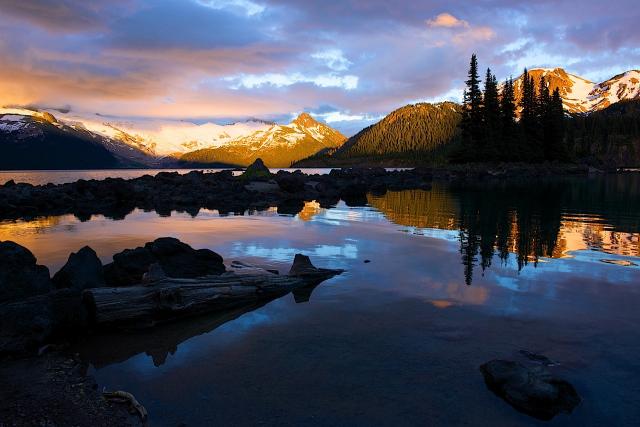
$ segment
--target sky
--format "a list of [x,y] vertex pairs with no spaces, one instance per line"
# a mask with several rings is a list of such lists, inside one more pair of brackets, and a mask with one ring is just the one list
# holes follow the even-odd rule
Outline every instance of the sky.
[[349,135],[409,102],[460,100],[470,55],[477,52],[481,68],[491,67],[499,80],[521,74],[523,67],[560,67],[596,82],[640,66],[640,12],[635,0],[592,1],[442,0],[428,1],[342,0],[0,0],[0,106],[27,105],[125,117],[166,118],[225,122],[253,117],[285,122],[304,110]]

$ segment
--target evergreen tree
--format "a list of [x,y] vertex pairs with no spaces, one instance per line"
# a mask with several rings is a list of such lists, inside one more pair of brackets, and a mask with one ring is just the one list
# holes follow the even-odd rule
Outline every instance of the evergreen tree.
[[500,101],[501,125],[501,156],[503,160],[517,160],[517,151],[514,143],[516,139],[515,137],[516,125],[516,112],[515,97],[513,83],[513,79],[509,78],[504,84],[502,89]]
[[549,151],[548,156],[549,160],[556,160],[565,161],[569,160],[569,155],[565,141],[565,114],[561,96],[560,95],[559,88],[555,88],[549,102],[548,112],[549,118],[547,135]]
[[[468,80],[465,82],[467,87],[465,93],[463,115],[463,137],[468,149],[476,148],[481,139],[482,121],[482,94],[480,88],[480,81],[478,73],[478,66],[476,54],[472,54],[468,74]],[[474,156],[470,153],[471,157]]]
[[499,145],[498,141],[500,137],[500,103],[498,95],[498,87],[496,77],[492,74],[490,69],[487,69],[483,102],[483,110],[482,108],[483,117],[484,139],[485,139],[483,156],[488,160],[495,160],[499,152]]
[[538,94],[536,101],[537,107],[538,134],[542,142],[543,148],[543,155],[545,160],[553,160],[552,148],[553,142],[551,141],[553,132],[552,127],[553,115],[551,102],[551,98],[544,74],[540,79]]
[[529,75],[528,70],[525,68],[523,76],[523,81],[522,98],[520,103],[521,111],[521,116],[520,125],[525,145],[524,149],[526,160],[531,161],[536,161],[540,159],[541,152],[538,139],[538,112],[536,96],[536,85],[533,76]]

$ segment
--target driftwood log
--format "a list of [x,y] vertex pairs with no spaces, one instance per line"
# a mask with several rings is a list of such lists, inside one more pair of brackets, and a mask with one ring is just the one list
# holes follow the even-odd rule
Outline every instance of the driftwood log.
[[273,272],[246,265],[232,272],[192,279],[185,279],[165,277],[155,277],[153,282],[134,286],[92,288],[83,292],[83,299],[91,321],[98,326],[104,326],[112,324],[133,323],[142,325],[183,316],[224,309],[282,296],[294,290],[310,286],[316,286],[323,281],[341,273],[342,270],[316,268],[311,263],[308,257],[298,254],[288,274],[280,275]]

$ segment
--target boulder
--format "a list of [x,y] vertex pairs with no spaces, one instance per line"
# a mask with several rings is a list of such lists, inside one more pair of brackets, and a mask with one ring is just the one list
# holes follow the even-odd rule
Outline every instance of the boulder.
[[293,173],[295,174],[285,173],[278,173],[275,180],[280,188],[284,191],[288,193],[296,193],[301,192],[305,190],[305,176],[302,174]]
[[47,267],[36,264],[36,259],[30,251],[14,242],[10,241],[4,241],[0,243],[0,303],[8,301],[17,300],[46,293],[52,290],[53,286],[49,276],[49,271]]
[[156,261],[152,254],[145,248],[140,247],[133,249],[127,249],[113,256],[113,262],[104,266],[104,276],[108,285],[117,286],[123,286],[141,283],[143,275],[149,270],[149,266]]
[[305,204],[303,200],[293,198],[295,199],[288,199],[282,200],[278,203],[277,208],[277,213],[281,215],[296,215],[302,211]]
[[562,411],[569,413],[580,403],[581,399],[572,385],[566,381],[553,375],[546,366],[540,366],[528,367],[518,362],[503,360],[493,360],[481,365],[480,370],[484,377],[485,382],[489,389],[519,411],[542,420],[549,420]]
[[296,254],[292,265],[288,274],[292,276],[304,275],[310,271],[314,271],[316,269],[311,262],[309,257],[305,255],[301,254]]
[[148,243],[143,247],[128,249],[115,255],[113,263],[104,266],[104,273],[107,284],[111,286],[126,286],[143,283],[145,274],[149,272],[152,264],[159,264],[154,268],[158,271],[163,271],[166,276],[176,278],[192,278],[220,274],[225,271],[222,257],[213,251],[206,249],[195,250],[188,245],[174,238],[164,237]]
[[250,166],[249,165],[241,176],[241,177],[245,179],[267,179],[271,177],[271,173],[269,169],[268,169],[260,158],[258,158]]
[[223,261],[223,258],[218,254],[208,249],[202,249],[196,250],[175,238],[165,237],[146,244],[145,247],[157,261],[162,269],[168,277],[179,278],[192,278],[220,274],[226,271]]
[[87,246],[85,246],[76,253],[71,253],[66,264],[53,276],[52,280],[58,289],[67,288],[79,292],[85,289],[105,286],[105,282],[102,263],[94,250]]

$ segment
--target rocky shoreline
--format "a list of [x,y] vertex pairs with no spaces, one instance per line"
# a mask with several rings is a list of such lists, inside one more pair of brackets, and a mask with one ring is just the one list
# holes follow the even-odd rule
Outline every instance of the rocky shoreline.
[[[167,237],[157,239],[141,247],[125,250],[113,256],[113,262],[104,265],[93,250],[87,246],[69,256],[67,263],[51,277],[47,267],[40,265],[28,249],[10,241],[0,241],[0,426],[63,425],[137,425],[146,418],[146,409],[125,391],[100,392],[94,380],[87,373],[88,366],[76,355],[66,350],[71,343],[77,344],[108,331],[150,328],[186,317],[252,308],[296,291],[312,290],[326,279],[341,274],[342,270],[316,268],[306,256],[297,254],[290,270],[282,274],[237,261],[225,265],[221,256],[208,249],[195,249],[176,239]],[[115,399],[138,415],[132,419],[121,406],[112,404]]]
[[302,210],[305,201],[316,200],[323,207],[331,207],[342,199],[349,205],[356,206],[366,203],[366,193],[383,194],[388,190],[429,189],[433,180],[461,183],[474,183],[493,180],[524,179],[565,175],[587,175],[590,169],[582,166],[556,164],[534,165],[498,165],[490,167],[479,165],[460,165],[443,168],[419,168],[389,172],[383,168],[358,168],[336,169],[325,175],[308,175],[300,171],[272,173],[258,160],[241,175],[235,177],[231,170],[214,173],[194,171],[181,175],[176,172],[161,172],[154,176],[147,175],[133,179],[110,178],[103,180],[81,180],[71,183],[58,185],[50,184],[38,186],[10,181],[0,187],[0,219],[17,219],[56,215],[73,214],[82,220],[97,214],[120,220],[135,209],[154,210],[161,215],[170,215],[172,211],[181,211],[196,215],[201,208],[215,210],[222,214],[241,213],[252,210],[264,210],[275,206],[281,214],[296,214]]
[[0,358],[0,427],[62,426],[92,426],[96,427],[129,426],[144,425],[138,414],[131,413],[127,405],[105,398],[102,391],[92,376],[87,374],[88,366],[74,354],[62,349],[55,349],[36,355],[18,358]]

